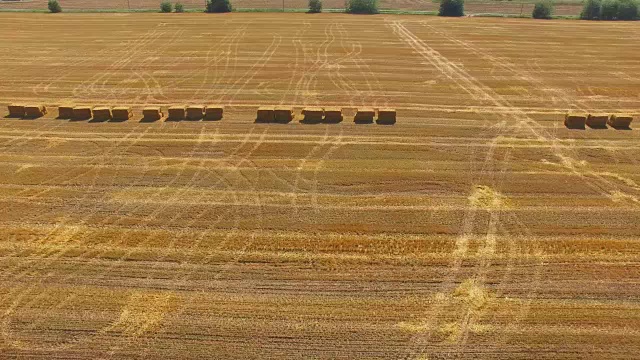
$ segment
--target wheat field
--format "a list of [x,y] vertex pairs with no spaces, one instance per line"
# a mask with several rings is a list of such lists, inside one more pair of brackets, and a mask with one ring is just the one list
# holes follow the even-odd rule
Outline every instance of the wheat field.
[[[640,54],[634,41],[640,34],[636,24],[502,19],[284,14],[180,14],[0,14],[5,29],[0,40],[0,103],[4,117],[8,103],[44,103],[51,112],[35,120],[0,118],[0,358],[195,359],[439,359],[462,358],[501,359],[630,359],[640,353],[640,134],[637,130],[569,130],[561,124],[565,111],[635,114],[640,110]],[[260,124],[254,123],[256,107],[268,105],[345,107],[347,115],[341,124]],[[226,112],[222,121],[140,122],[142,106],[223,103]],[[136,117],[126,122],[57,120],[57,104],[133,106]],[[399,113],[395,126],[353,124],[351,116],[357,107],[394,107]]]

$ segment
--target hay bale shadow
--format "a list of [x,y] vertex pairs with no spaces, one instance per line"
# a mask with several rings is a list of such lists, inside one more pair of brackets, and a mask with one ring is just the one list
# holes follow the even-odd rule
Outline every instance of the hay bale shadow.
[[308,119],[304,118],[300,120],[299,123],[309,125],[314,125],[321,124],[323,123],[322,119]]
[[116,123],[120,123],[125,122],[128,120],[126,119],[113,119],[113,118],[108,121],[109,122]]
[[88,121],[92,119],[93,118],[72,118],[68,120],[71,122],[79,122]]
[[88,123],[104,123],[109,121],[109,119],[99,119],[93,118],[89,120]]
[[181,118],[175,117],[167,117],[165,121],[168,122],[180,122],[186,120]]
[[153,123],[161,120],[161,118],[150,118],[142,117],[139,121],[139,123]]
[[629,131],[633,129],[631,127],[627,125],[621,126],[615,126],[611,125],[611,129],[612,128],[616,130]]
[[604,130],[608,129],[607,125],[588,125],[590,124],[586,125],[591,129],[600,130]]
[[217,121],[221,121],[222,119],[221,115],[220,117],[205,117],[201,120],[206,121],[210,121],[214,122]]
[[574,125],[569,124],[565,124],[565,125],[567,129],[578,130],[584,130],[586,129],[586,125],[582,124]]
[[376,120],[376,124],[378,125],[391,126],[396,124],[396,121],[380,120]]
[[373,124],[374,122],[374,120],[372,119],[355,119],[354,122],[356,124]]
[[2,118],[7,119],[22,119],[22,117],[21,116],[17,116],[8,114],[9,115],[7,115]]

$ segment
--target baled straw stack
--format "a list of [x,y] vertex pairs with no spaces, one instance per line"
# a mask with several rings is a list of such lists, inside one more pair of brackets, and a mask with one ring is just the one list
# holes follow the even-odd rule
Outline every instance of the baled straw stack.
[[181,120],[185,119],[185,112],[186,106],[182,105],[183,106],[173,106],[169,107],[168,112],[168,119],[171,120]]
[[354,118],[354,122],[359,123],[373,123],[375,116],[375,110],[372,108],[361,108],[357,109],[356,114]]
[[275,108],[273,107],[259,107],[257,111],[256,123],[257,122],[266,123],[275,121]]
[[122,106],[117,106],[119,107],[114,107],[112,110],[112,116],[113,120],[118,121],[126,121],[132,118],[134,116],[130,107]]
[[338,108],[325,108],[324,111],[324,120],[322,120],[326,123],[339,123],[343,120],[342,109]]
[[9,106],[8,104],[9,117],[21,118],[25,116],[25,107],[22,105],[14,104],[10,104]]
[[587,117],[586,121],[586,125],[592,128],[606,128],[606,126],[609,116],[606,114],[589,114]]
[[111,108],[109,107],[94,107],[93,112],[93,120],[98,121],[106,121],[111,120],[112,117],[111,112]]
[[47,110],[45,106],[43,105],[26,105],[24,108],[25,113],[25,117],[32,118],[38,118],[43,116],[47,114]]
[[587,114],[575,113],[569,113],[565,115],[565,119],[564,124],[567,128],[579,128],[584,129],[587,118]]
[[204,118],[206,120],[218,120],[222,119],[223,115],[224,107],[220,105],[207,105],[205,109],[205,113]]
[[156,121],[162,118],[164,115],[162,112],[160,107],[147,107],[143,108],[143,121]]
[[324,112],[322,108],[314,107],[309,107],[302,110],[302,114],[304,117],[302,121],[306,123],[318,123],[322,122],[324,114]]
[[632,116],[628,114],[615,114],[611,115],[608,121],[609,125],[615,128],[619,128],[623,129],[625,128],[629,128],[631,123],[633,120],[633,116]]
[[58,118],[63,119],[69,119],[73,118],[73,110],[75,106],[73,105],[62,105],[58,107]]
[[86,120],[92,118],[92,107],[88,106],[75,106],[73,109],[73,114],[72,118],[76,120]]
[[391,125],[396,123],[396,110],[391,108],[384,108],[378,110],[378,115],[377,124],[387,125]]
[[186,112],[186,118],[190,120],[198,120],[202,119],[204,115],[205,107],[202,105],[191,105],[187,107]]
[[274,114],[275,122],[282,123],[288,123],[293,120],[295,116],[292,107],[280,106],[274,108]]

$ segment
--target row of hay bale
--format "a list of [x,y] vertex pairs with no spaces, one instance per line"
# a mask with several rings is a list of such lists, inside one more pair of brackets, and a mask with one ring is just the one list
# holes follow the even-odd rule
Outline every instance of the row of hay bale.
[[[301,122],[308,123],[338,123],[342,122],[344,118],[343,114],[344,110],[340,108],[334,108],[308,107],[301,110],[302,119]],[[375,121],[379,124],[394,124],[396,121],[396,110],[388,108],[383,109],[363,108],[357,108],[354,118],[354,122],[359,123],[372,123]],[[291,121],[295,118],[295,113],[292,107],[278,106],[267,106],[258,108],[256,118],[256,122],[263,123],[287,123]]]
[[569,113],[565,115],[564,125],[568,128],[575,128],[582,129],[586,126],[593,128],[606,128],[608,125],[614,128],[630,128],[631,123],[633,120],[633,116],[626,114],[614,114],[610,115],[606,114],[595,114],[573,113]]
[[24,118],[38,118],[44,116],[47,112],[47,108],[43,105],[26,105],[12,104],[8,106],[9,117]]
[[[111,107],[105,106],[95,106],[62,105],[58,107],[58,117],[62,119],[85,120],[92,119],[96,121],[106,121],[110,120],[121,121],[125,121],[133,118],[133,112],[130,107],[122,106]],[[211,105],[207,106],[197,105],[172,106],[168,108],[169,120],[198,120],[202,119],[211,120],[222,120],[224,108],[218,105]],[[24,118],[37,118],[47,114],[47,110],[45,106],[41,105],[22,105],[12,104],[8,106],[9,113],[9,117]],[[145,107],[142,111],[144,120],[151,121],[155,121],[165,117],[160,107]]]

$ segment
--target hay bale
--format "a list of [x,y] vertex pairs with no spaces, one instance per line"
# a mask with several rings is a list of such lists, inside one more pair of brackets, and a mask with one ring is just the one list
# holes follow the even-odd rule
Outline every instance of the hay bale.
[[24,107],[25,117],[32,118],[38,118],[43,116],[47,114],[47,110],[45,106],[43,105],[27,105]]
[[307,108],[303,108],[302,113],[303,117],[304,115],[303,122],[312,123],[318,123],[322,122],[324,114],[324,110],[321,108],[314,107],[311,107]]
[[173,120],[181,120],[185,119],[186,111],[185,112],[186,106],[170,106],[168,110],[168,119]]
[[633,120],[633,116],[632,116],[628,114],[612,114],[609,119],[607,123],[611,126],[615,128],[629,128],[631,123]]
[[130,107],[114,107],[112,110],[112,119],[118,121],[124,121],[128,120],[134,116]]
[[73,114],[72,118],[76,120],[86,120],[92,118],[92,107],[88,106],[77,106],[73,108]]
[[110,107],[94,107],[93,110],[93,120],[98,121],[104,121],[111,120],[112,116]]
[[160,119],[164,116],[162,112],[160,107],[147,107],[143,108],[143,121],[155,121]]
[[354,118],[354,122],[359,123],[373,123],[375,116],[375,110],[372,108],[358,108],[356,112],[356,114]]
[[565,115],[565,119],[564,124],[567,128],[584,128],[587,119],[587,115],[586,114],[576,113],[569,113]]
[[281,123],[287,123],[293,120],[295,116],[292,107],[278,106],[280,107],[275,107],[274,112],[274,117],[276,122]]
[[378,110],[378,116],[377,123],[380,124],[387,124],[391,125],[396,123],[396,110],[391,108],[384,108]]
[[259,107],[257,111],[256,123],[257,122],[274,122],[275,118],[275,108],[273,107]]
[[22,105],[14,104],[10,104],[12,105],[8,105],[9,117],[21,118],[25,116],[25,107]]
[[606,126],[609,116],[606,114],[588,114],[587,118],[585,123],[590,127],[595,128],[606,128]]
[[187,107],[186,112],[186,118],[190,120],[199,120],[203,118],[205,110],[205,107],[202,105],[191,105]]
[[341,108],[325,108],[324,111],[324,122],[327,123],[338,123],[342,121],[343,121],[343,117],[342,110]]
[[73,118],[73,110],[75,106],[73,105],[62,105],[58,107],[58,118],[65,119],[69,119]]
[[205,113],[204,118],[207,120],[218,120],[222,119],[223,115],[224,107],[220,105],[207,105],[205,109]]

